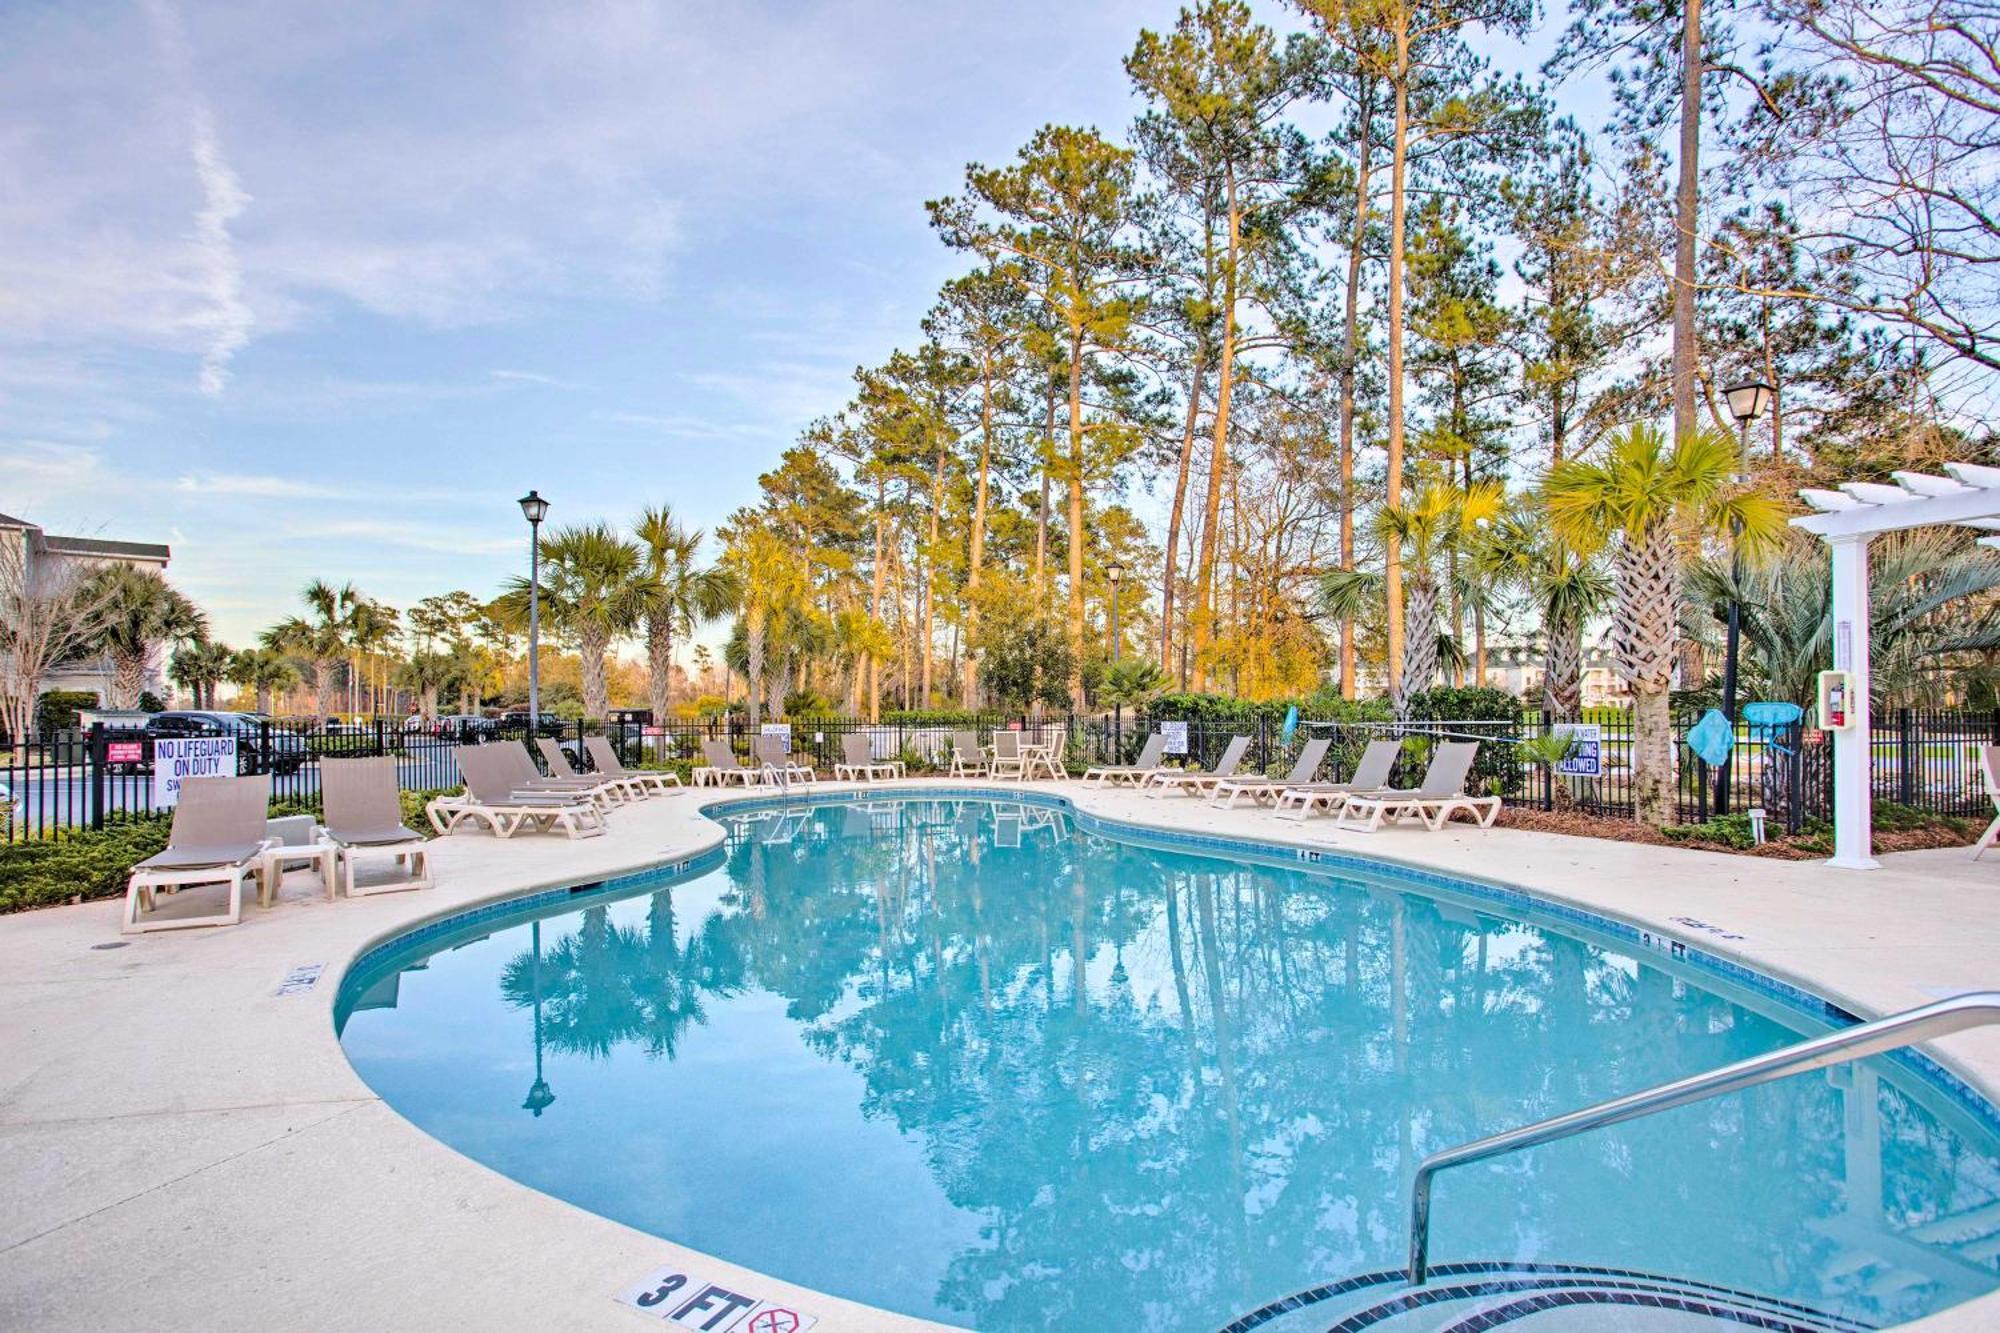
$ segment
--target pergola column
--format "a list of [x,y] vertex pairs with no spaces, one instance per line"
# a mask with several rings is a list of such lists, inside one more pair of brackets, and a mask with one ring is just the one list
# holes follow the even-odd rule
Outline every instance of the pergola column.
[[1833,669],[1850,672],[1852,690],[1848,705],[1851,726],[1831,733],[1834,764],[1834,854],[1828,865],[1861,871],[1880,867],[1872,855],[1872,827],[1869,617],[1869,533],[1828,535],[1832,565]]

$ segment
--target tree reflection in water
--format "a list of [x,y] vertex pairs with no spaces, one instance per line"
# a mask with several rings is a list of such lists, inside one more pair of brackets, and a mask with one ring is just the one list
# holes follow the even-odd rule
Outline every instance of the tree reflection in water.
[[[1654,964],[1445,900],[1270,866],[1177,854],[1081,834],[1063,819],[1027,809],[1018,846],[996,844],[985,802],[911,802],[818,809],[789,840],[731,839],[722,902],[682,935],[671,887],[653,892],[643,927],[620,928],[598,904],[540,956],[539,989],[549,1049],[599,1061],[627,1048],[670,1061],[718,1003],[757,993],[777,996],[811,1052],[861,1075],[860,1115],[894,1124],[952,1203],[981,1220],[979,1243],[941,1250],[904,1306],[994,1329],[1088,1328],[1111,1316],[1138,1328],[1211,1328],[1273,1296],[1333,1277],[1401,1263],[1408,1179],[1418,1158],[1443,1146],[1794,1040],[1797,1031]],[[1994,1199],[1992,1145],[1970,1145],[1902,1091],[1865,1071],[1855,1080],[1808,1076],[1460,1173],[1440,1185],[1434,1252],[1442,1258],[1534,1259],[1642,1267],[1792,1296],[1875,1320],[1911,1315],[1994,1285],[1990,1268],[1899,1233]],[[728,1236],[675,1238],[838,1292],[840,1280]],[[1856,1246],[1889,1254],[1921,1278],[1892,1291],[1847,1257]],[[500,991],[512,1006],[534,1004],[536,963],[526,952],[502,969]],[[853,1217],[896,1206],[859,1180],[829,1211]]]

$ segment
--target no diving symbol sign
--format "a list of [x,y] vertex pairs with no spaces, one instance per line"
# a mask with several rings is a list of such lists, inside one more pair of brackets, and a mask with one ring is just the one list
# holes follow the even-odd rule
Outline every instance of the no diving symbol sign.
[[706,1333],[805,1333],[816,1325],[818,1319],[785,1305],[712,1281],[677,1266],[662,1266],[616,1296],[619,1301],[646,1315],[669,1324]]

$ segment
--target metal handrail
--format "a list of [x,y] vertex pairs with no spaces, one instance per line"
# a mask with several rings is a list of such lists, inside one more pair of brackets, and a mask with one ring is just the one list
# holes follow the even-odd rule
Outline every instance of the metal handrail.
[[1964,994],[1835,1032],[1710,1071],[1657,1086],[1429,1155],[1418,1165],[1412,1187],[1409,1285],[1422,1286],[1427,1276],[1432,1177],[1443,1170],[1635,1119],[1796,1074],[1852,1061],[1965,1029],[2000,1023],[2000,990]]

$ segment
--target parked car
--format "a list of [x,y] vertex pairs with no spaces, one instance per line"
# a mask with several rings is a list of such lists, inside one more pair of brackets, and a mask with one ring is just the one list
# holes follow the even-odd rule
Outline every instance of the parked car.
[[461,739],[475,739],[490,736],[498,730],[498,724],[491,719],[474,714],[442,714],[431,720],[416,715],[405,719],[402,730],[407,735],[428,735]]
[[[524,709],[506,711],[498,721],[497,729],[526,734],[529,728],[529,713]],[[554,737],[560,737],[570,732],[570,724],[559,718],[544,712],[539,719],[539,734]]]
[[237,741],[238,775],[272,772],[283,774],[296,773],[311,757],[303,738],[270,725],[269,719],[249,713],[186,710],[152,714],[138,734],[142,744],[141,759],[136,763],[112,765],[113,771],[152,772],[155,741],[205,736],[216,737],[233,736]]

